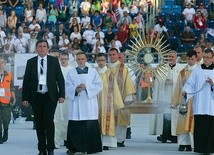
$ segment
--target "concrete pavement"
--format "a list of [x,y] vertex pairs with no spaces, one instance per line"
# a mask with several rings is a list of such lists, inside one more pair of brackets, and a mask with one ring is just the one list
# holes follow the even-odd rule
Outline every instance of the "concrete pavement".
[[[132,133],[132,139],[126,141],[125,143],[126,147],[122,148],[113,148],[107,151],[103,151],[102,153],[97,153],[94,155],[178,155],[183,154],[181,155],[186,155],[195,154],[192,152],[181,152],[177,151],[178,147],[177,144],[167,143],[164,144],[157,141],[156,138],[158,136],[153,136],[149,135],[149,127],[150,115],[146,114],[145,115],[140,114],[136,115],[132,115],[131,119]],[[5,143],[0,145],[0,155],[38,155],[37,147],[37,143],[36,134],[35,130],[32,130],[32,122],[26,122],[20,123],[10,124],[9,135],[9,140]],[[55,155],[66,155],[66,148],[62,146],[60,149],[55,150]]]

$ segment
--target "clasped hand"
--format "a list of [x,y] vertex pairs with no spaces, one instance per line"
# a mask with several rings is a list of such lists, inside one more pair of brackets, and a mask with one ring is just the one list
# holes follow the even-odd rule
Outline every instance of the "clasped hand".
[[206,81],[211,85],[213,86],[214,84],[214,82],[209,76]]
[[76,91],[79,93],[84,90],[86,90],[86,88],[85,84],[81,84],[76,87]]

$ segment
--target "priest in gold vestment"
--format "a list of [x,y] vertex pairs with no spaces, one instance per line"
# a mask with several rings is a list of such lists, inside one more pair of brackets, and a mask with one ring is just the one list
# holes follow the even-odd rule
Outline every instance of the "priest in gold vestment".
[[[179,146],[178,151],[184,151],[184,150],[188,151],[192,151],[193,143],[193,138],[194,120],[192,109],[192,100],[191,98],[188,102],[187,107],[188,105],[188,110],[186,115],[179,114],[179,120],[178,118],[177,128],[176,132],[178,136],[178,144]],[[172,102],[172,107],[177,108],[182,102],[183,97],[182,94],[183,87],[185,83],[189,77],[192,71],[197,65],[197,55],[196,51],[192,50],[188,52],[187,51],[186,57],[187,55],[187,61],[188,63],[183,70],[181,70],[179,75],[176,87],[173,95]]]
[[[134,100],[133,96],[135,93],[135,88],[131,79],[128,69],[125,65],[125,64],[120,62],[118,59],[118,50],[115,48],[111,48],[109,51],[109,58],[110,62],[108,67],[110,67],[115,73],[115,75],[117,79],[117,83],[119,87],[120,93],[122,97],[124,104],[128,106],[130,102],[131,102]],[[128,109],[126,110],[122,109],[118,111],[117,124],[117,143],[118,147],[125,147],[124,143],[126,138],[126,134],[127,126],[131,125],[130,124],[130,113]]]
[[99,114],[99,121],[102,137],[103,146],[103,150],[108,150],[110,146],[111,147],[117,147],[116,129],[117,119],[117,111],[122,108],[124,107],[124,105],[119,89],[114,72],[107,67],[106,62],[105,54],[103,53],[99,53],[96,60],[98,65],[97,70],[102,80],[103,84],[103,88],[101,92],[100,92],[98,96]]

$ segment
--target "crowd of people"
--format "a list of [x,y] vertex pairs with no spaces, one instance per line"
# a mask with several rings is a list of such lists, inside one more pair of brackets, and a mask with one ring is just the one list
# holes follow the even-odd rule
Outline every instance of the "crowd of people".
[[[205,34],[206,17],[201,15],[210,13],[205,11],[203,3],[200,3],[200,11],[195,15],[192,6],[196,5],[197,1],[186,2],[187,6],[183,12],[186,29],[181,35],[181,39],[187,48],[184,59],[188,63],[185,67],[178,63],[178,56],[177,49],[171,44],[172,50],[169,51],[166,78],[159,77],[149,82],[151,75],[144,75],[137,80],[141,82],[133,83],[129,69],[125,64],[124,53],[131,38],[137,37],[138,31],[144,31],[144,20],[143,15],[148,12],[148,7],[154,7],[151,0],[144,1],[122,2],[95,1],[91,3],[86,0],[80,3],[75,0],[67,2],[63,0],[48,4],[45,0],[38,2],[38,8],[34,14],[35,3],[26,0],[23,22],[15,15],[15,11],[11,11],[11,16],[5,17],[4,9],[0,10],[1,53],[37,53],[38,55],[27,61],[22,90],[22,104],[27,107],[32,106],[38,142],[39,155],[54,155],[54,149],[59,148],[63,141],[68,149],[66,153],[72,155],[77,152],[81,152],[90,154],[107,150],[113,147],[125,147],[125,142],[127,130],[130,124],[130,111],[124,107],[129,106],[134,100],[139,88],[144,93],[148,93],[148,87],[152,87],[153,100],[159,104],[167,104],[172,107],[162,114],[155,114],[151,116],[150,134],[160,135],[156,138],[163,143],[170,141],[179,145],[178,151],[194,151],[200,153],[214,153],[213,142],[214,114],[213,110],[214,102],[213,82],[214,56],[212,42],[207,40]],[[0,144],[8,140],[9,115],[10,98],[14,105],[16,101],[11,73],[5,73],[5,60],[0,58],[1,87],[0,92]],[[172,35],[172,31],[167,30],[164,19],[159,18],[154,28],[150,28],[146,38],[153,39],[164,35],[166,40]],[[179,113],[179,106],[186,98],[187,114]],[[196,42],[193,29],[201,29],[200,39]],[[88,62],[92,57],[99,67],[93,68]],[[75,58],[76,62],[73,66],[69,63],[69,53]],[[146,63],[141,60],[141,67],[147,67]],[[97,56],[86,55],[91,52]],[[213,0],[210,4],[211,11],[213,6]],[[48,10],[42,6],[49,6]],[[17,27],[18,21],[22,24]],[[49,51],[53,52],[50,57]],[[187,12],[191,10],[192,14]]]

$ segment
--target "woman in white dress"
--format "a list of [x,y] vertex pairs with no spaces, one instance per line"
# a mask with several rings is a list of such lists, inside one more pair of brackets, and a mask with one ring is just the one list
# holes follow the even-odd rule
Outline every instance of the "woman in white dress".
[[24,12],[25,20],[26,23],[31,23],[33,19],[34,13],[34,9],[33,9],[31,4],[29,3],[27,6],[27,7]]

